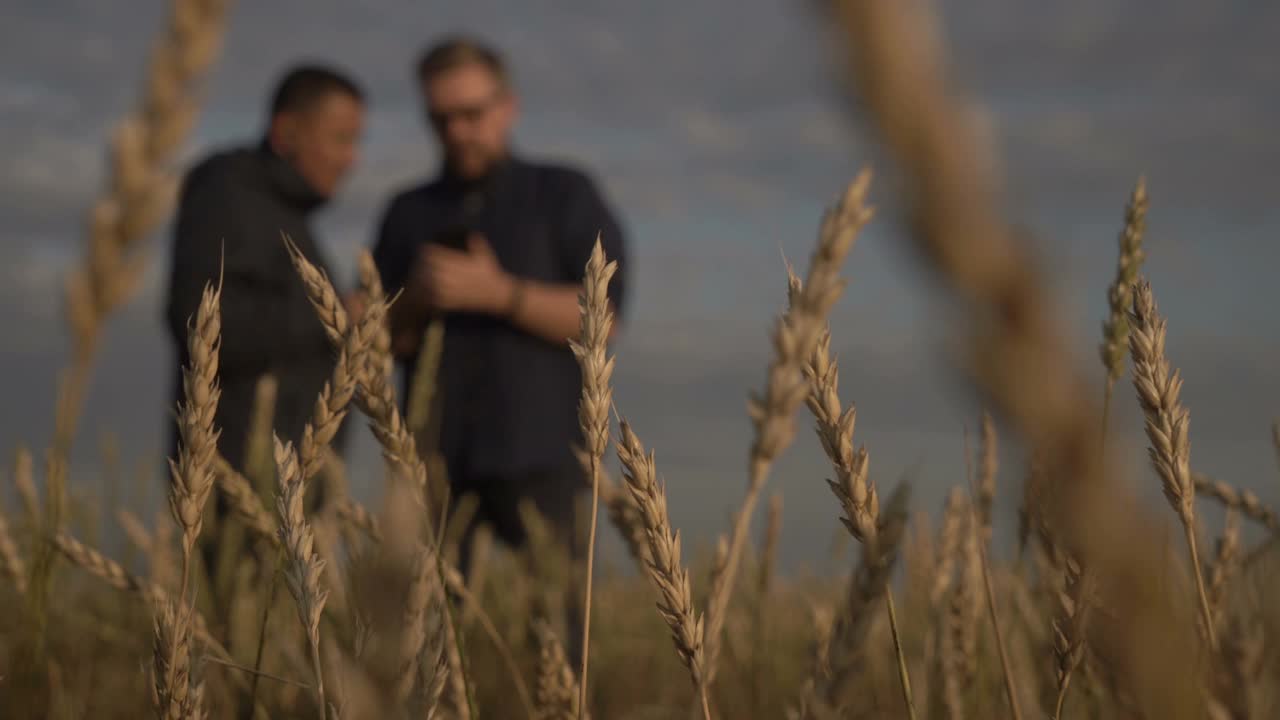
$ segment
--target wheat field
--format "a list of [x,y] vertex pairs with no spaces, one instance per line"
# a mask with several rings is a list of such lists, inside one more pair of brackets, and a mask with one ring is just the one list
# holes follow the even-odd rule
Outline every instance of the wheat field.
[[[877,219],[873,198],[887,194],[867,168],[855,173],[826,212],[805,267],[781,267],[770,360],[748,404],[752,435],[738,507],[712,549],[688,548],[671,520],[658,455],[613,399],[611,327],[606,291],[616,267],[596,245],[581,292],[581,331],[571,344],[582,370],[580,458],[591,482],[581,514],[593,548],[605,532],[623,538],[627,565],[568,561],[535,511],[524,514],[531,543],[520,553],[503,552],[482,528],[469,577],[456,566],[468,497],[446,515],[447,481],[427,439],[431,362],[424,363],[414,398],[397,398],[385,318],[391,304],[366,253],[359,258],[365,312],[350,318],[330,280],[281,237],[332,344],[335,367],[301,439],[271,434],[272,378],[262,379],[244,475],[216,450],[221,287],[209,284],[190,326],[184,397],[175,417],[181,438],[162,511],[152,518],[68,492],[68,457],[103,321],[134,292],[147,234],[164,217],[173,181],[170,160],[191,127],[201,76],[215,59],[226,5],[220,0],[176,0],[139,105],[113,138],[113,174],[93,210],[84,259],[67,282],[68,321],[76,341],[57,399],[58,432],[48,452],[16,447],[0,510],[0,705],[4,717],[596,719],[1059,718],[1263,719],[1280,716],[1280,613],[1265,599],[1280,589],[1276,547],[1280,517],[1249,491],[1194,469],[1190,410],[1180,400],[1183,378],[1164,346],[1179,322],[1160,313],[1161,280],[1143,273],[1148,193],[1143,177],[1116,210],[1117,254],[1097,261],[1115,267],[1096,348],[1071,347],[1040,271],[1004,218],[982,145],[966,121],[965,100],[944,78],[945,51],[923,2],[837,1],[832,18],[845,33],[851,85],[896,170],[917,257],[965,307],[966,373],[986,408],[966,440],[962,478],[939,508],[918,507],[908,483],[877,479],[856,432],[856,398],[842,396],[830,314],[847,281],[856,281],[858,232]],[[777,543],[787,528],[781,489],[769,487],[772,467],[798,434],[811,427],[829,464],[830,507],[855,549],[847,573],[838,577],[782,577],[776,570]],[[1119,403],[1136,403],[1145,424],[1148,464],[1168,506],[1141,502],[1113,454],[1111,415]],[[376,501],[364,506],[346,491],[356,481],[328,446],[349,416],[369,428],[383,453]],[[583,664],[570,666],[563,608],[585,607]],[[1003,441],[1029,449],[1026,467],[1000,467]],[[108,525],[120,528],[129,544],[113,557],[99,545]],[[1016,531],[1013,552],[995,552],[992,536],[1004,524]],[[1210,529],[1202,518],[1207,507],[1226,507],[1225,527]],[[1016,518],[993,512],[1001,496],[1018,497]],[[438,357],[439,328],[425,334],[423,357]],[[1102,364],[1103,384],[1087,383],[1084,360]],[[215,488],[228,500],[228,516],[213,513]],[[224,559],[211,574],[202,547]]]

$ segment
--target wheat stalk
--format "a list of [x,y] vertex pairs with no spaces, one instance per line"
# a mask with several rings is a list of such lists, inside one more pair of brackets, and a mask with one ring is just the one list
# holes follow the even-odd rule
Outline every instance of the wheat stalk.
[[648,545],[648,560],[644,569],[661,596],[657,608],[671,631],[677,653],[689,673],[700,701],[704,719],[710,720],[706,667],[704,618],[698,615],[694,607],[688,571],[682,564],[680,534],[672,528],[667,511],[665,491],[658,485],[653,451],[646,454],[643,444],[625,420],[620,420],[620,437],[616,444],[618,457],[623,467],[623,480],[645,528]]
[[110,141],[111,158],[106,186],[93,204],[89,217],[84,255],[79,267],[72,270],[65,285],[66,318],[73,334],[73,361],[67,373],[66,402],[59,404],[56,447],[61,454],[66,451],[74,435],[98,341],[108,315],[136,292],[144,269],[144,258],[136,249],[170,210],[177,183],[171,165],[194,125],[198,106],[198,86],[218,54],[229,0],[174,0],[169,20],[154,49],[146,70],[145,90],[137,106],[122,119]]
[[[446,588],[464,602],[477,619],[497,650],[511,674],[517,693],[525,707],[532,714],[532,701],[510,648],[477,597],[471,593],[464,578],[456,568],[446,562],[441,562],[439,572]],[[385,535],[378,517],[354,500],[348,499],[337,508],[339,518],[361,531],[376,543],[382,543]],[[451,675],[451,683],[457,687],[455,693],[461,700],[465,695],[465,679],[456,676],[461,676],[460,655],[456,650],[456,638],[452,630],[452,623],[446,623],[448,649],[451,656],[450,662],[460,671]],[[466,703],[464,699],[459,707],[465,707]]]
[[582,379],[581,399],[579,405],[579,423],[588,457],[589,477],[592,489],[591,515],[587,551],[583,632],[582,665],[580,679],[578,714],[580,720],[586,716],[590,633],[596,529],[600,495],[600,466],[609,441],[609,412],[612,402],[611,377],[615,359],[606,354],[614,318],[609,308],[608,285],[617,268],[616,261],[607,261],[599,236],[587,262],[579,302],[581,319],[579,337],[568,343],[580,366]]
[[[1021,720],[1022,715],[1013,673],[996,606],[996,599],[987,552],[990,543],[991,519],[991,506],[995,491],[997,463],[997,439],[994,425],[988,413],[984,412],[981,424],[981,452],[979,472],[975,487],[974,479],[970,475],[970,492],[976,496],[970,507],[970,523],[971,547],[969,554],[976,555],[978,570],[976,574],[981,580],[992,625],[1007,699],[1014,720]],[[969,446],[966,428],[965,437],[965,459],[968,466]],[[975,632],[970,650],[975,656],[977,639]]]
[[752,396],[749,401],[749,411],[755,434],[750,448],[748,487],[738,510],[734,515],[724,563],[713,576],[705,610],[706,634],[707,682],[713,682],[718,662],[720,640],[753,513],[774,461],[791,442],[795,433],[794,413],[809,393],[803,369],[820,337],[829,312],[843,290],[838,273],[862,226],[871,218],[872,211],[865,203],[871,175],[865,168],[846,189],[837,205],[825,213],[803,288],[792,302],[790,311],[777,320],[773,336],[774,353],[763,392]]
[[1162,482],[1164,495],[1182,522],[1191,558],[1205,631],[1211,647],[1217,647],[1216,634],[1203,580],[1195,532],[1195,486],[1190,469],[1189,412],[1181,403],[1179,396],[1182,385],[1180,374],[1176,369],[1171,371],[1165,352],[1166,320],[1160,316],[1149,283],[1143,279],[1135,287],[1130,322],[1131,326],[1130,345],[1134,366],[1134,384],[1146,419],[1145,428],[1150,444],[1149,453],[1151,461]]
[[966,345],[973,379],[993,413],[1005,416],[1029,447],[1042,453],[1057,500],[1049,509],[1053,527],[1070,551],[1095,573],[1124,620],[1104,652],[1128,655],[1117,667],[1148,715],[1180,719],[1197,715],[1194,683],[1171,683],[1171,678],[1186,670],[1179,660],[1192,652],[1184,637],[1170,636],[1168,628],[1178,621],[1178,609],[1158,590],[1158,564],[1152,517],[1142,511],[1123,484],[1113,482],[1110,470],[1097,453],[1098,417],[1048,299],[1047,286],[1027,255],[1027,243],[1020,241],[1000,214],[1001,203],[991,153],[973,127],[971,110],[948,81],[948,65],[934,15],[924,0],[840,0],[835,9],[844,30],[859,108],[901,167],[911,239],[923,261],[954,294],[969,318]]
[[13,475],[14,484],[22,503],[29,526],[33,528],[38,527],[40,523],[40,502],[39,493],[34,482],[33,459],[29,449],[20,446],[15,453]]
[[328,591],[322,585],[321,575],[326,564],[314,550],[314,534],[304,515],[304,500],[306,485],[297,456],[291,443],[282,443],[277,436],[274,440],[274,453],[278,482],[277,507],[280,520],[279,537],[284,548],[287,563],[285,577],[310,645],[316,680],[316,689],[321,720],[326,717],[327,709],[320,655],[320,622]]

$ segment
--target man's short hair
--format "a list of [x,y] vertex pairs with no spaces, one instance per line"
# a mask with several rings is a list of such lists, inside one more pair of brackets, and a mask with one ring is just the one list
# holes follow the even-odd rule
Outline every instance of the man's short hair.
[[363,102],[364,96],[359,86],[349,77],[340,71],[328,66],[318,65],[299,65],[289,70],[280,81],[272,97],[270,112],[272,116],[285,112],[298,112],[310,110],[332,93],[343,94],[359,102]]
[[460,34],[447,36],[427,48],[419,57],[416,67],[417,76],[420,81],[429,80],[444,72],[470,64],[478,64],[491,72],[500,84],[505,87],[509,85],[509,75],[505,60],[499,52],[483,41],[474,37]]

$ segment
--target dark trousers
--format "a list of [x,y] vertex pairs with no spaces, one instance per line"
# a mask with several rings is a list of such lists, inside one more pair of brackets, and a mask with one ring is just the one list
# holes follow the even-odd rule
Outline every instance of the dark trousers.
[[[563,588],[566,634],[563,640],[571,667],[580,668],[582,653],[582,596],[578,570],[585,556],[587,523],[583,521],[583,501],[588,487],[581,468],[574,466],[500,475],[462,477],[451,476],[451,504],[455,512],[464,501],[463,497],[470,495],[475,499],[475,511],[470,516],[459,545],[459,564],[461,572],[469,578],[472,571],[472,553],[476,529],[482,524],[489,526],[497,539],[524,556],[527,569],[539,585],[550,579],[539,576],[543,569],[556,563],[567,569],[568,586]],[[554,543],[540,552],[554,552],[558,557],[531,557],[530,539],[520,509],[525,500],[541,515]]]

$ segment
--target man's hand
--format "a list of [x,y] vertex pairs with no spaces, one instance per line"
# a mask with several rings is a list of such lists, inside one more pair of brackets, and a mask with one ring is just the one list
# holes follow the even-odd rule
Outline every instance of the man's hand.
[[431,308],[448,312],[473,312],[500,314],[504,312],[512,296],[513,280],[502,268],[487,241],[479,233],[469,236],[466,252],[429,244],[423,247],[414,272],[414,284],[422,291],[424,303]]

